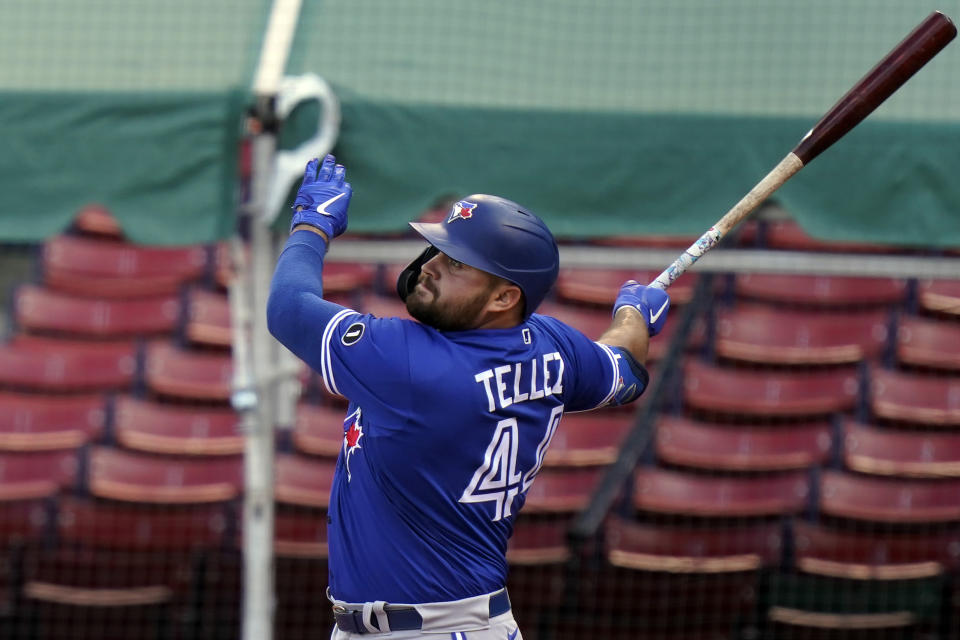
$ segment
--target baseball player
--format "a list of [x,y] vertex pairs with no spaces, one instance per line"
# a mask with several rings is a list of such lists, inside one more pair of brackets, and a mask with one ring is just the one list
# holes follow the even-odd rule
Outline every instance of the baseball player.
[[349,399],[328,514],[330,572],[328,592],[336,619],[332,640],[385,633],[397,639],[426,637],[455,640],[521,640],[505,588],[507,569],[505,554],[512,527],[564,413],[627,403],[639,397],[649,381],[644,365],[648,339],[664,326],[670,301],[666,293],[628,280],[619,291],[609,329],[595,342],[558,320],[533,313],[554,284],[558,271],[558,248],[552,233],[536,215],[512,201],[489,195],[473,195],[456,202],[443,222],[410,224],[430,245],[399,275],[398,292],[414,320],[373,317],[323,299],[321,277],[328,242],[345,231],[352,188],[331,155],[309,162],[295,202],[290,236],[277,263],[267,309],[269,327],[274,336],[318,372],[329,392]]

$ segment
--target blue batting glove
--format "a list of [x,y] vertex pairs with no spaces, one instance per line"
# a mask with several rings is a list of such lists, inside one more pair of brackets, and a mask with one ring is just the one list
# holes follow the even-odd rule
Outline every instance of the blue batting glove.
[[649,335],[653,336],[660,332],[665,324],[670,302],[668,294],[663,290],[642,285],[633,280],[629,280],[621,286],[613,308],[613,316],[622,307],[629,306],[638,310],[647,322]]
[[347,213],[352,193],[351,185],[345,182],[345,167],[336,163],[334,155],[327,154],[321,164],[316,157],[307,163],[303,180],[293,205],[294,212],[291,222],[291,231],[297,224],[307,224],[322,230],[331,239],[343,233],[347,227]]

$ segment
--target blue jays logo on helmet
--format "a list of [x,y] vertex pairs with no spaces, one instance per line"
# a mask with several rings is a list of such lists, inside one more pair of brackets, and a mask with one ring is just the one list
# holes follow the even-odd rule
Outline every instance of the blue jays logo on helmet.
[[458,219],[462,219],[466,220],[472,218],[474,209],[477,207],[477,204],[466,201],[460,201],[455,203],[446,221],[448,224]]

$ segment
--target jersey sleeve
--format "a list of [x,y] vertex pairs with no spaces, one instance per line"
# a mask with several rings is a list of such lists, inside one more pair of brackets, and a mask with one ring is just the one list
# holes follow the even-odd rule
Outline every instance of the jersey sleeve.
[[563,377],[564,403],[567,411],[586,411],[610,405],[624,404],[638,397],[648,384],[648,374],[646,369],[632,358],[626,359],[621,349],[592,341],[578,330],[550,317],[534,315],[531,320],[553,335],[561,348],[565,365]]
[[267,306],[267,318],[270,331],[279,341],[320,375],[324,385],[330,393],[362,402],[375,398],[380,403],[396,402],[397,391],[409,378],[409,360],[406,354],[406,326],[414,323],[397,319],[379,319],[324,299],[321,276],[327,247],[322,237],[309,231],[297,231],[290,236],[277,262]]

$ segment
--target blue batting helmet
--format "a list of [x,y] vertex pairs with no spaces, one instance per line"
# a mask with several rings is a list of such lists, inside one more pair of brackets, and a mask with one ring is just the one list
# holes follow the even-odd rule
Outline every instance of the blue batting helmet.
[[495,196],[478,194],[466,197],[453,205],[445,221],[434,223],[409,223],[412,228],[432,245],[401,274],[398,283],[398,293],[404,300],[416,284],[422,265],[439,251],[458,261],[516,284],[525,296],[524,319],[533,313],[546,296],[556,280],[559,266],[559,253],[555,238],[541,219],[517,203]]

